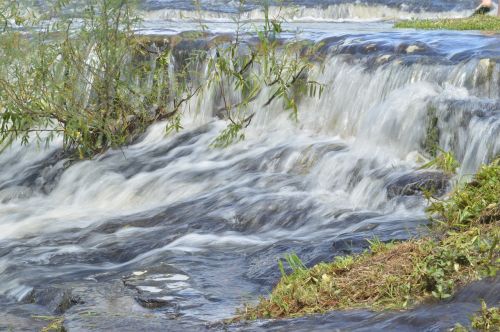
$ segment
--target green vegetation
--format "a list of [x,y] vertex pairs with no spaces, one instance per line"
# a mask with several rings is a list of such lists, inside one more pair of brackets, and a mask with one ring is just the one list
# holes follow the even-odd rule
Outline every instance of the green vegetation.
[[415,239],[400,243],[383,243],[377,240],[370,241],[370,250],[358,255],[343,257],[336,257],[332,263],[321,263],[307,270],[296,255],[290,255],[287,260],[293,272],[287,276],[281,261],[279,265],[283,275],[281,280],[267,299],[262,298],[258,305],[246,307],[239,312],[240,319],[293,317],[332,310],[363,308],[374,310],[398,309],[406,309],[433,298],[437,300],[450,297],[456,289],[473,281],[483,278],[496,276],[500,260],[498,245],[500,234],[500,159],[480,169],[473,181],[458,188],[444,201],[434,199],[429,209],[434,221],[430,236],[422,239]]
[[[292,118],[296,121],[298,110],[297,102],[301,95],[308,94],[312,96],[321,95],[323,87],[319,82],[307,80],[307,74],[313,63],[309,60],[319,46],[308,42],[302,42],[290,40],[285,43],[279,39],[279,34],[283,32],[282,23],[285,19],[281,16],[270,18],[268,2],[264,2],[264,22],[262,26],[251,25],[250,29],[258,38],[258,44],[254,47],[243,41],[241,37],[248,23],[242,23],[240,18],[236,19],[237,28],[234,39],[220,44],[216,44],[214,48],[216,56],[209,59],[208,66],[207,88],[215,86],[222,99],[222,105],[218,113],[223,114],[230,124],[211,145],[217,147],[224,147],[234,142],[244,139],[243,131],[250,123],[255,115],[255,107],[250,107],[251,104],[261,102],[260,109],[266,110],[272,107],[289,111]],[[264,97],[263,101],[259,101],[260,96]]]
[[[27,144],[35,139],[39,142],[48,143],[60,134],[64,138],[64,149],[77,152],[80,158],[90,157],[110,147],[117,147],[128,142],[130,135],[151,122],[147,100],[151,98],[151,93],[137,84],[135,79],[143,73],[144,68],[134,63],[131,57],[137,49],[134,40],[133,30],[139,20],[134,16],[132,1],[122,0],[87,1],[85,9],[75,14],[82,18],[77,22],[66,16],[60,16],[53,24],[47,21],[50,17],[25,9],[21,10],[15,5],[2,9],[15,21],[5,20],[5,27],[0,34],[0,113],[0,142],[4,148],[18,138]],[[65,1],[51,2],[51,16],[61,14],[62,8],[74,9]],[[20,33],[18,28],[22,28],[26,33]]]
[[455,332],[466,332],[471,330],[478,331],[491,332],[500,330],[500,308],[494,307],[488,308],[485,302],[482,300],[481,306],[481,310],[477,313],[472,316],[471,319],[470,329],[466,328],[460,324],[454,327],[452,331]]
[[500,207],[499,203],[500,193],[500,159],[496,159],[491,165],[482,167],[480,171],[476,175],[473,181],[458,189],[445,201],[437,200],[433,201],[428,209],[431,214],[438,217],[433,219],[435,223],[439,224],[444,227],[456,230],[466,229],[477,223],[482,224],[494,224],[500,220]]
[[473,316],[471,320],[471,327],[476,330],[481,331],[496,331],[500,330],[500,308],[496,307],[488,308],[485,302],[483,300],[481,311]]
[[[155,121],[168,121],[167,132],[182,129],[182,113],[192,107],[192,98],[208,93],[222,98],[220,113],[230,124],[214,142],[212,146],[225,146],[244,137],[243,130],[248,126],[255,114],[249,104],[257,100],[264,100],[260,108],[263,112],[271,107],[291,110],[292,117],[297,118],[297,99],[301,93],[317,94],[322,88],[319,83],[307,81],[307,73],[311,65],[309,57],[314,48],[300,43],[281,43],[280,38],[282,17],[271,18],[265,5],[266,18],[262,26],[252,26],[250,30],[258,36],[258,43],[251,45],[241,39],[243,24],[238,23],[236,34],[228,38],[213,38],[209,48],[194,49],[183,55],[181,61],[173,61],[173,49],[179,41],[174,38],[163,47],[158,47],[155,42],[136,35],[134,31],[140,23],[133,0],[87,0],[84,6],[77,0],[54,0],[44,2],[48,9],[40,14],[35,7],[24,7],[18,2],[1,2],[0,8],[0,148],[5,148],[17,140],[27,143],[47,144],[57,137],[63,137],[63,149],[75,153],[79,159],[89,158],[110,148],[117,148],[131,142]],[[208,38],[201,22],[199,31],[178,38]],[[200,67],[207,62],[207,68]]]
[[451,175],[455,174],[457,169],[460,165],[454,156],[453,153],[449,152],[443,150],[438,147],[436,150],[436,155],[434,159],[433,159],[419,168],[424,169],[433,168],[441,170],[447,174]]
[[423,146],[426,153],[433,158],[437,157],[439,146],[439,141],[440,131],[438,125],[439,120],[437,116],[437,109],[431,105],[427,110],[427,124],[425,140]]
[[460,30],[478,30],[500,32],[500,17],[498,17],[487,15],[476,15],[468,18],[446,19],[441,19],[409,20],[396,22],[395,27],[398,28],[433,29]]

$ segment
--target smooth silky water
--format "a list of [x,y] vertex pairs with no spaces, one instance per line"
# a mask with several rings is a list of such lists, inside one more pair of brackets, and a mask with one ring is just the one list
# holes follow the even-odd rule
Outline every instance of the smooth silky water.
[[[15,144],[0,156],[0,330],[32,331],[45,325],[35,316],[61,314],[69,331],[135,331],[139,330],[162,331],[222,329],[221,320],[232,317],[237,309],[269,293],[280,276],[276,260],[293,251],[308,265],[367,248],[366,239],[399,240],[425,233],[425,199],[401,189],[407,179],[418,177],[432,108],[439,132],[439,145],[457,156],[462,165],[454,182],[465,179],[500,152],[500,35],[471,32],[422,32],[391,29],[392,23],[378,20],[381,8],[398,14],[402,8],[382,7],[378,3],[371,17],[340,17],[344,21],[290,22],[285,27],[300,37],[322,42],[321,59],[310,75],[327,86],[321,98],[302,98],[297,123],[277,107],[264,112],[258,99],[255,103],[256,116],[247,131],[245,140],[222,150],[209,147],[226,124],[215,116],[218,102],[208,90],[200,100],[194,100],[179,133],[165,135],[165,123],[155,124],[134,144],[87,161],[68,164],[57,140],[47,148]],[[481,297],[496,304],[500,300],[498,282],[482,282],[462,290],[450,302],[425,305],[403,313],[342,312],[291,320],[258,322],[228,326],[233,330],[416,330],[444,330],[459,322],[466,325],[469,315],[478,309]],[[170,9],[190,11],[182,2],[151,2],[141,34],[173,34],[197,28],[189,19],[161,16]],[[232,24],[211,18],[230,14],[218,10],[206,17],[209,29],[216,34],[234,31]],[[443,0],[428,11],[451,16],[468,9],[471,2],[462,1],[456,7]],[[415,10],[413,1],[403,11]],[[431,176],[444,179],[437,171]]]

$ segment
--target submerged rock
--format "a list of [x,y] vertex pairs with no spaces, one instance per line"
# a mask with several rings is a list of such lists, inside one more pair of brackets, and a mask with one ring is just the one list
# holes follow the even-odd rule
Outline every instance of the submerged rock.
[[426,191],[432,192],[433,194],[441,196],[445,193],[449,185],[450,176],[442,172],[436,171],[420,171],[403,175],[396,178],[386,186],[388,198],[393,198],[399,196],[417,196],[421,195]]
[[36,289],[31,292],[25,300],[25,302],[40,305],[45,307],[55,314],[62,314],[74,305],[83,303],[81,299],[77,296],[73,296],[71,289],[66,289],[54,287],[49,287],[44,289]]
[[142,271],[137,271],[126,277],[122,278],[123,284],[128,288],[136,291],[139,294],[134,298],[137,303],[144,308],[149,309],[157,309],[164,308],[171,313],[177,313],[179,309],[179,304],[181,297],[179,294],[190,290],[189,277],[183,272],[164,263],[154,266]]

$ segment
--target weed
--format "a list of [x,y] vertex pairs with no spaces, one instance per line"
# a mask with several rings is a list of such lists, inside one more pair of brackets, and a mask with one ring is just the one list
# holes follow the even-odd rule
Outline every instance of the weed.
[[482,306],[481,311],[472,317],[471,322],[471,327],[479,331],[496,331],[500,330],[500,308],[496,307],[488,308],[484,300],[481,305]]
[[489,165],[482,166],[478,173],[472,181],[455,189],[448,199],[444,201],[440,200],[434,200],[431,204],[428,210],[436,223],[445,224],[445,227],[460,228],[467,228],[473,223],[494,223],[500,221],[500,158],[495,160]]
[[435,158],[429,162],[420,167],[422,169],[435,168],[441,170],[450,175],[455,174],[457,169],[460,165],[453,154],[453,153],[445,151],[438,147],[435,147],[436,151],[439,152]]

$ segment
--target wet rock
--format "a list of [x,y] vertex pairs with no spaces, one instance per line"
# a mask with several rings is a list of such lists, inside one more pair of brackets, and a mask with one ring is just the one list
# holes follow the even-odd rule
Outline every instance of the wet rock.
[[8,187],[2,190],[0,190],[0,201],[3,205],[4,204],[12,200],[25,199],[26,199],[33,195],[33,189],[29,187],[21,186],[15,186],[13,187]]
[[395,51],[400,54],[410,54],[417,53],[429,55],[435,55],[438,53],[433,50],[431,46],[427,44],[422,42],[417,41],[412,43],[408,43],[404,42],[396,46]]
[[39,306],[31,304],[13,303],[3,303],[2,299],[0,299],[0,303],[3,305],[0,311],[0,331],[13,331],[17,332],[26,331],[26,332],[41,331],[47,326],[50,321],[50,319],[54,317],[52,313]]
[[359,239],[353,238],[355,239],[346,239],[335,241],[334,241],[332,245],[332,250],[333,248],[334,252],[340,255],[350,255],[361,251],[361,248],[366,248],[367,246],[367,241],[363,239]]
[[149,309],[155,309],[173,306],[175,307],[177,305],[166,299],[144,296],[138,296],[134,299],[143,307]]
[[[65,169],[71,165],[72,161],[70,160],[71,152],[65,152],[61,148],[53,151],[41,160],[33,159],[33,163],[24,169],[20,170],[11,178],[6,181],[0,181],[0,201],[6,202],[12,199],[20,199],[30,197],[35,192],[39,191],[45,194],[49,194],[55,187]],[[16,160],[11,160],[0,164],[0,168],[4,168],[13,167],[12,162]]]
[[161,263],[159,265],[150,267],[147,269],[133,272],[132,274],[122,278],[123,285],[128,288],[135,291],[138,295],[134,297],[135,301],[144,308],[149,309],[164,309],[171,313],[177,313],[179,310],[180,293],[189,292],[191,288],[189,282],[189,278],[185,273],[166,264]]
[[25,300],[26,303],[30,303],[40,305],[46,307],[55,314],[61,314],[65,312],[74,305],[83,303],[79,297],[72,294],[71,290],[67,289],[64,289],[53,287],[42,289],[36,289],[31,292]]
[[398,177],[391,181],[386,187],[388,198],[393,198],[399,196],[417,196],[422,195],[426,190],[440,196],[444,194],[448,188],[450,177],[443,172],[435,171],[418,171],[418,172],[406,174]]

